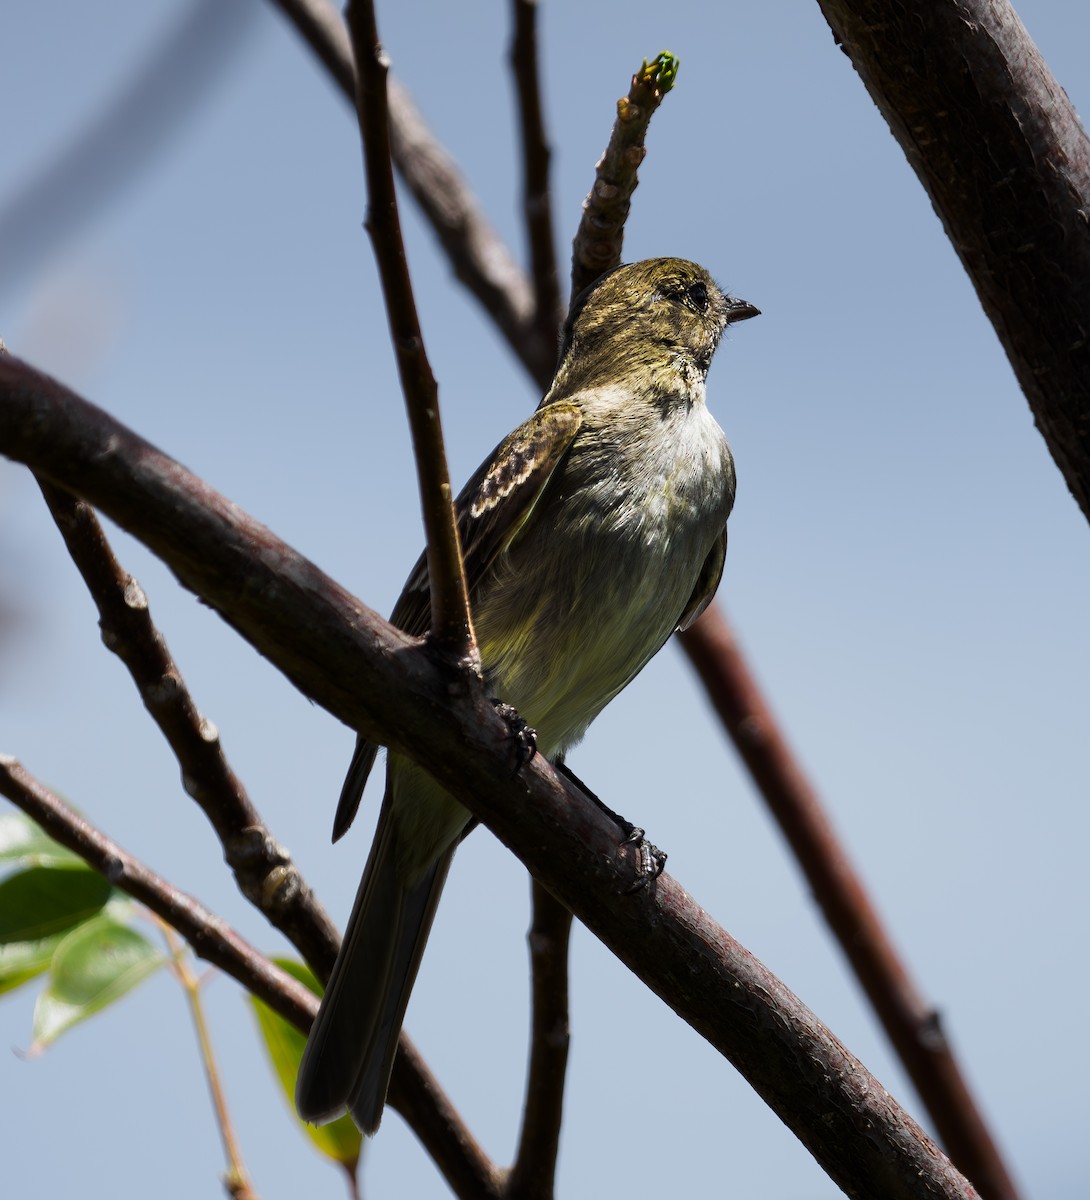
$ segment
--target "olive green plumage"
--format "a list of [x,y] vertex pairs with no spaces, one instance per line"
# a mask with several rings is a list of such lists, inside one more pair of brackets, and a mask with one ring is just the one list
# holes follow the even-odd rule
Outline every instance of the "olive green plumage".
[[[725,436],[705,406],[705,375],[726,325],[757,314],[755,307],[725,296],[701,267],[680,259],[655,259],[618,268],[602,277],[576,301],[565,328],[556,377],[536,412],[501,443],[464,488],[455,504],[476,631],[489,688],[536,729],[539,752],[555,759],[580,740],[591,721],[678,629],[690,625],[709,603],[721,579],[726,549],[726,523],[735,495],[734,464]],[[301,1117],[322,1122],[348,1110],[367,1134],[378,1127],[405,1008],[452,854],[470,819],[469,813],[407,757],[391,754],[379,824],[341,951],[304,1055],[295,1098]],[[426,562],[421,556],[390,618],[411,634],[425,634],[430,611]],[[335,819],[335,837],[350,825],[377,748],[359,740]]]

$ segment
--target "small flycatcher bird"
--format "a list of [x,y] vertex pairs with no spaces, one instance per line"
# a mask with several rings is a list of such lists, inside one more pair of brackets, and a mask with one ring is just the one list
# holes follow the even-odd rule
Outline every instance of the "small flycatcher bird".
[[[701,266],[680,259],[660,258],[615,268],[577,298],[564,328],[555,379],[534,415],[504,440],[463,489],[455,504],[473,616],[486,682],[495,700],[511,705],[536,732],[539,752],[558,759],[577,743],[603,707],[627,685],[675,631],[687,628],[708,606],[722,577],[727,543],[726,522],[735,497],[735,470],[727,439],[705,405],[705,377],[726,325],[758,315],[756,307],[724,294]],[[362,1131],[373,1135],[380,1122],[404,1013],[454,851],[472,815],[408,757],[391,753],[379,824],[340,951],[297,1075],[296,1106],[303,1120],[322,1123],[348,1110]],[[425,635],[430,612],[426,559],[421,556],[395,607],[390,621],[408,634]],[[349,827],[378,747],[360,737],[342,792],[333,831],[335,840]]]

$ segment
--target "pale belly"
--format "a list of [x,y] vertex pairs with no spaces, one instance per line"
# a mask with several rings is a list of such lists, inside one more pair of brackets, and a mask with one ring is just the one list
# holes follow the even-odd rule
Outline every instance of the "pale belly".
[[706,558],[721,533],[729,503],[723,500],[706,511],[652,512],[634,528],[621,528],[605,534],[603,522],[589,522],[576,528],[548,511],[542,514],[540,528],[499,565],[493,584],[475,602],[475,621],[487,678],[497,697],[513,705],[538,732],[539,749],[549,757],[565,751],[581,739],[588,725],[614,696],[628,684],[671,635],[688,603]]

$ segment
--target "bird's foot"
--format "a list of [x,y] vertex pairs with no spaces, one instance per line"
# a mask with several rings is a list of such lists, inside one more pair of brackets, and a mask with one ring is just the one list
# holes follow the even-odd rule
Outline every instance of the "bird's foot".
[[628,826],[628,832],[621,845],[635,845],[637,854],[637,878],[626,890],[626,894],[631,894],[642,889],[655,880],[663,873],[668,855],[646,839],[644,829],[630,824],[622,819],[620,823]]
[[646,839],[644,829],[633,824],[610,808],[590,789],[584,784],[564,762],[559,761],[554,764],[556,769],[580,789],[619,829],[622,835],[621,846],[632,845],[636,847],[637,861],[637,878],[626,890],[627,895],[642,889],[662,875],[668,855]]
[[506,724],[516,747],[516,760],[515,774],[533,760],[537,752],[537,732],[526,722],[512,705],[493,699],[493,707]]

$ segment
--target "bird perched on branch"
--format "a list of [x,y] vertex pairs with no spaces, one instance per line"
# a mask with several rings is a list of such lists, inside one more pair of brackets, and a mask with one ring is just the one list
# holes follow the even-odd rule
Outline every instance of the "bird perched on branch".
[[[675,630],[686,629],[710,603],[724,570],[727,520],[735,497],[735,470],[727,439],[705,405],[706,372],[727,325],[759,314],[754,306],[724,294],[703,268],[686,260],[659,258],[616,268],[602,276],[575,301],[563,331],[556,377],[537,410],[488,457],[457,498],[456,511],[474,622],[487,686],[497,701],[512,706],[536,732],[538,750],[557,759],[581,739],[592,720],[636,675]],[[403,1017],[454,849],[472,819],[470,813],[407,756],[391,753],[378,827],[341,949],[307,1044],[297,1081],[296,1106],[303,1119],[322,1123],[348,1110],[364,1133],[375,1133],[381,1117]],[[421,556],[392,613],[391,623],[414,636],[426,634],[430,613],[427,561]],[[345,782],[334,826],[335,840],[351,823],[378,748],[361,737]]]

